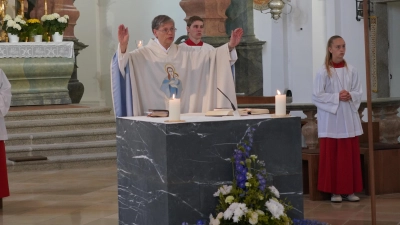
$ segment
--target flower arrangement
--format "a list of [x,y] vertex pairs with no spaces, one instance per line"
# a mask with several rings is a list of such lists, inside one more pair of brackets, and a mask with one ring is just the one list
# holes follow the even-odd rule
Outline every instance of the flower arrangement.
[[44,29],[40,21],[41,20],[35,19],[31,19],[27,20],[27,28],[29,35],[29,36],[42,35],[43,35],[44,31]]
[[6,15],[3,19],[2,29],[6,31],[6,32],[14,35],[18,35],[24,32],[24,28],[26,25],[26,21],[24,20],[23,19],[21,15],[18,15],[14,20],[8,15]]
[[64,32],[68,25],[69,16],[67,15],[62,16],[62,17],[57,13],[52,13],[54,14],[44,15],[42,16],[41,21],[43,22],[43,26],[46,32],[47,32],[52,35],[56,32],[59,32],[60,36]]
[[[222,185],[213,196],[219,198],[219,202],[216,208],[216,217],[210,216],[210,225],[256,225],[254,224],[263,225],[288,225],[293,223],[286,213],[292,207],[281,200],[279,191],[273,186],[268,186],[266,181],[267,175],[264,162],[258,159],[257,155],[250,154],[253,144],[253,134],[255,129],[250,127],[241,141],[237,146],[231,159],[233,166],[234,177],[232,186]],[[199,220],[196,225],[206,225],[206,220]]]

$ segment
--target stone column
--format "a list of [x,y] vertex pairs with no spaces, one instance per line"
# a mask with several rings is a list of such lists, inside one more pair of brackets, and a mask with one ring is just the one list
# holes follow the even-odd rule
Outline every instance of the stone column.
[[232,0],[231,4],[227,10],[226,14],[228,18],[226,22],[226,30],[228,35],[236,28],[244,28],[244,33],[241,44],[237,48],[236,47],[239,59],[235,64],[236,80],[236,92],[251,96],[263,96],[263,80],[262,57],[262,49],[265,42],[259,40],[255,37],[254,30],[253,7],[253,0]]
[[[375,66],[374,64],[376,61],[377,91],[377,92],[372,94],[372,98],[381,98],[390,97],[390,92],[389,65],[389,58],[388,54],[389,50],[388,12],[386,3],[373,3],[373,12],[370,14],[377,17],[376,34],[371,36],[371,29],[370,32],[370,39],[371,47],[370,51],[371,55],[371,72],[373,71]],[[375,42],[375,50],[373,47]]]
[[[79,55],[79,51],[84,49],[89,46],[80,42],[75,36],[74,32],[74,28],[79,17],[80,13],[74,5],[74,0],[47,0],[47,10],[48,14],[54,13],[58,13],[62,16],[67,14],[69,17],[68,26],[64,33],[64,40],[74,42],[75,64],[74,71],[71,76],[68,86],[70,96],[72,103],[79,103],[83,95],[84,91],[84,87],[82,83],[77,79],[77,56]],[[43,0],[37,1],[35,6],[30,13],[30,18],[41,18],[44,14],[44,1]]]

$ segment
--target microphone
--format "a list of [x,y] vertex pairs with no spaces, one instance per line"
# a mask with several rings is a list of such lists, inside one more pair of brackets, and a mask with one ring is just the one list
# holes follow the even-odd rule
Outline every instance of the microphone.
[[217,86],[217,88],[227,99],[231,104],[231,106],[234,112],[235,110],[236,112],[236,107],[234,105],[231,101],[226,94],[224,94]]

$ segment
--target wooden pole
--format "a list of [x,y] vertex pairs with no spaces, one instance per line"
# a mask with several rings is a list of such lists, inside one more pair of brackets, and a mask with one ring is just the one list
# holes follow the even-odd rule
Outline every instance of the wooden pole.
[[368,140],[369,152],[368,150],[369,160],[368,164],[369,166],[369,185],[371,204],[371,219],[372,225],[376,225],[376,213],[375,184],[374,161],[373,135],[372,120],[372,111],[371,92],[371,88],[370,65],[370,59],[369,36],[369,9],[368,4],[369,4],[368,0],[363,0],[363,10],[364,28],[365,50],[366,79],[367,91],[368,129]]

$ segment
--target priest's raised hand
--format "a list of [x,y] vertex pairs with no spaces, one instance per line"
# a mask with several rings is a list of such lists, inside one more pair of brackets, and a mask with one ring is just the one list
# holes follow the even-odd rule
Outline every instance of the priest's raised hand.
[[128,28],[121,24],[118,28],[118,38],[120,46],[121,52],[124,53],[126,52],[129,40],[129,33]]
[[234,47],[235,48],[240,42],[243,34],[243,29],[241,28],[237,28],[233,31],[232,31],[229,43],[228,44],[229,50],[232,51]]

